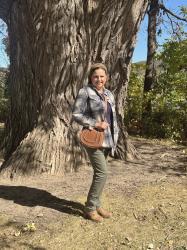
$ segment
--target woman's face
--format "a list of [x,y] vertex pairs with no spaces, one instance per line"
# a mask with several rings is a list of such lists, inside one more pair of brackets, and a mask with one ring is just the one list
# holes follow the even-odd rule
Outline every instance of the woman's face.
[[99,68],[100,69],[96,69],[91,76],[91,81],[94,86],[97,90],[102,90],[107,80],[107,76],[104,70]]

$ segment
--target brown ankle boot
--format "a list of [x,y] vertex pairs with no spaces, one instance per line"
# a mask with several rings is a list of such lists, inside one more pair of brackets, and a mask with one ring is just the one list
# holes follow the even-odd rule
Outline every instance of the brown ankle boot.
[[112,215],[112,213],[100,207],[98,208],[97,209],[98,214],[102,216],[104,218],[110,218]]
[[89,219],[95,222],[102,222],[103,220],[103,218],[98,214],[96,210],[95,211],[87,212],[85,212],[85,218]]

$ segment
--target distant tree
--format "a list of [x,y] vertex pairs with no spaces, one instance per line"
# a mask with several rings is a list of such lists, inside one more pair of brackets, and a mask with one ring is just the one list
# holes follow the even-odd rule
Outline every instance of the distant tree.
[[80,146],[72,129],[69,125],[72,105],[78,91],[87,81],[87,74],[90,64],[94,62],[104,62],[110,70],[110,89],[114,92],[117,103],[117,113],[120,129],[120,135],[116,156],[122,159],[135,155],[135,149],[129,141],[123,124],[124,106],[127,90],[129,74],[129,68],[138,29],[147,7],[148,0],[135,0],[129,1],[125,0],[81,1],[63,1],[19,0],[15,1],[7,0],[0,0],[0,17],[7,23],[10,42],[10,77],[11,111],[9,120],[7,124],[6,151],[5,161],[2,167],[2,173],[9,173],[12,177],[18,175],[28,175],[46,172],[51,173],[70,171],[82,162],[83,156]]
[[127,101],[127,105],[125,107],[125,117],[124,121],[128,131],[131,134],[139,134],[141,133],[142,125],[142,114],[144,95],[143,97],[144,87],[144,82],[145,66],[145,62],[141,62],[137,63],[133,63],[132,65],[129,82],[128,89]]
[[187,99],[186,101],[187,93],[187,41],[186,39],[178,41],[175,36],[171,40],[167,41],[163,46],[162,50],[157,57],[160,62],[160,73],[158,74],[158,78],[157,83],[153,92],[154,97],[153,102],[154,108],[154,112],[162,114],[162,126],[160,126],[160,131],[166,138],[170,138],[174,140],[186,142],[187,144]]
[[155,80],[156,73],[155,70],[155,64],[154,57],[156,52],[157,42],[156,36],[157,26],[157,18],[159,11],[159,0],[152,0],[150,3],[148,13],[148,34],[147,51],[147,55],[146,68],[144,84],[144,92],[146,92],[150,91],[153,87]]
[[[144,84],[144,91],[146,92],[150,91],[153,87],[156,80],[155,58],[156,51],[157,47],[157,35],[162,33],[162,31],[159,25],[166,21],[165,20],[163,16],[166,15],[168,20],[169,20],[173,35],[174,35],[180,39],[180,33],[182,32],[181,25],[179,21],[187,22],[187,18],[185,16],[185,11],[186,11],[184,7],[181,7],[181,16],[179,16],[174,13],[167,8],[165,6],[161,0],[151,0],[149,5],[148,14],[148,30],[147,55],[146,68]],[[178,20],[177,21],[172,19],[174,18]]]
[[[152,90],[147,93],[148,96],[151,101],[151,112],[147,118],[147,129],[143,135],[156,138],[168,138],[178,142],[181,142],[187,144],[187,103],[186,99],[187,93],[187,40],[181,35],[179,39],[174,35],[161,46],[159,53],[155,56],[159,63],[157,71],[157,82]],[[125,123],[128,129],[129,133],[137,134],[141,134],[142,118],[141,118],[145,103],[145,96],[143,92],[144,88],[144,79],[145,66],[143,63],[133,64],[132,67],[128,89],[127,104],[125,112]]]
[[[187,22],[187,20],[185,17],[185,11],[184,7],[180,7],[182,12],[180,17],[174,13],[167,8],[165,6],[162,0],[151,0],[149,5],[148,14],[148,31],[147,52],[147,56],[145,76],[144,83],[144,100],[142,116],[143,129],[143,133],[145,133],[147,129],[147,125],[149,126],[147,123],[148,117],[150,116],[152,108],[151,105],[151,99],[149,93],[153,88],[156,82],[156,59],[155,57],[157,49],[157,35],[162,33],[162,32],[161,28],[158,29],[160,22],[161,24],[165,21],[163,16],[166,15],[172,29],[173,34],[179,38],[180,36],[181,38],[180,33],[182,31],[180,22],[178,21]],[[177,19],[177,23],[174,19],[172,18]]]

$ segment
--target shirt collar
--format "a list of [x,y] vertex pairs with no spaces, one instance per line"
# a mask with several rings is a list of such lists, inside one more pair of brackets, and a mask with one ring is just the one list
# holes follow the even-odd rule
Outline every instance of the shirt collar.
[[[89,84],[89,86],[93,89],[100,95],[100,94],[97,89],[92,85],[94,84]],[[108,96],[107,93],[105,86],[103,89],[103,94],[107,96]]]

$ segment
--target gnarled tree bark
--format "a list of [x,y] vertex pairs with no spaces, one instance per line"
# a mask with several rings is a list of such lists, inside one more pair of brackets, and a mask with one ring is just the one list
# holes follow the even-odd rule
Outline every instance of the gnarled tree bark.
[[[127,141],[127,136],[123,123],[124,103],[126,96],[130,62],[139,25],[147,7],[147,0],[121,1],[110,0],[97,1],[91,0],[84,1],[78,0],[65,1],[59,0],[55,1],[43,0],[17,0],[12,3],[9,9],[9,18],[7,22],[9,31],[10,47],[10,75],[11,97],[11,112],[7,127],[6,150],[5,161],[1,168],[1,172],[15,177],[21,175],[29,175],[41,173],[58,173],[74,169],[81,164],[84,157],[84,151],[80,150],[81,146],[76,138],[77,127],[73,124],[71,129],[68,124],[71,118],[71,109],[78,91],[87,81],[87,72],[92,62],[104,62],[110,70],[110,83],[109,88],[115,93],[117,104],[117,110],[121,132],[116,157],[124,158],[132,154],[134,149]],[[0,18],[4,18],[0,10]]]

